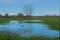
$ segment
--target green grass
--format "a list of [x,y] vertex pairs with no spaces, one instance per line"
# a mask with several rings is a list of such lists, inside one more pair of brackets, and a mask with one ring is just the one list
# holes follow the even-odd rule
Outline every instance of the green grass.
[[[20,21],[25,20],[30,20],[30,18],[22,18],[17,17],[13,18],[0,18],[0,24],[3,24],[8,22],[12,20],[16,20]],[[31,18],[32,20],[36,20],[38,18]]]
[[46,17],[48,18],[43,18],[41,19],[45,22],[43,23],[50,25],[50,28],[56,30],[60,30],[59,22],[60,24],[59,18],[52,18]]
[[6,39],[13,40],[54,40],[52,39],[57,40],[59,39],[59,37],[57,38],[51,38],[39,37],[33,37],[35,36],[29,37],[21,37],[18,35],[14,33],[14,34],[9,33],[8,35],[5,31],[4,33],[0,33],[0,40],[8,40]]
[[7,34],[6,32],[1,33],[0,31],[0,40],[5,40],[9,39],[10,40],[19,40],[20,38],[17,34],[13,34],[11,33]]

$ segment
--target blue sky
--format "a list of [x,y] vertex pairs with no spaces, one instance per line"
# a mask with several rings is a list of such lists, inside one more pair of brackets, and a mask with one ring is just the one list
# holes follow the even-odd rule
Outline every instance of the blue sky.
[[20,12],[23,13],[23,9],[24,5],[32,5],[33,7],[33,11],[32,15],[59,15],[59,9],[60,3],[59,5],[60,0],[0,0],[0,14],[4,14],[7,13],[12,14],[16,14]]

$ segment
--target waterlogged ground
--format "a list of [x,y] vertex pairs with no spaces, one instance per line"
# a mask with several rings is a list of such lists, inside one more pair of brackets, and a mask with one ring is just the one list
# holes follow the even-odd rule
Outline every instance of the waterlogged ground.
[[26,37],[37,36],[41,36],[46,38],[49,37],[47,38],[52,38],[59,37],[59,35],[60,31],[50,29],[49,27],[51,26],[46,24],[40,23],[36,23],[39,22],[44,22],[42,20],[38,21],[40,20],[31,20],[31,23],[30,23],[26,20],[22,20],[24,21],[10,21],[9,23],[1,24],[0,27],[0,31],[3,31],[8,30],[12,32],[12,33],[16,33],[22,37]]

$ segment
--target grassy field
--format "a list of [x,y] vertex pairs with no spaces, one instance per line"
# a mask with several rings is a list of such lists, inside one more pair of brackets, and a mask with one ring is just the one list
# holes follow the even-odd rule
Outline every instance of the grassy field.
[[41,19],[45,22],[43,23],[50,25],[50,28],[56,30],[60,30],[59,22],[60,24],[59,18],[52,18],[46,17],[48,18],[43,18]]

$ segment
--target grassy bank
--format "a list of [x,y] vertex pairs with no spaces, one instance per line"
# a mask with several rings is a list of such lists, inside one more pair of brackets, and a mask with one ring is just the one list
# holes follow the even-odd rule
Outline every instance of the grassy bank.
[[43,23],[50,25],[50,28],[56,30],[60,30],[59,22],[60,24],[59,18],[55,17],[56,18],[52,18],[46,17],[48,18],[43,18],[41,19],[45,22]]
[[[19,20],[17,21],[26,20],[30,20],[30,18],[22,18],[18,17],[19,18],[15,17],[13,18],[0,18],[0,24],[3,24],[8,22],[12,20]],[[39,19],[37,18],[31,18],[33,20]]]
[[10,34],[4,33],[0,33],[0,40],[58,40],[59,38],[60,37],[56,38],[50,38],[38,37],[27,37],[29,38],[25,37],[21,37],[16,34],[12,34],[8,33]]

